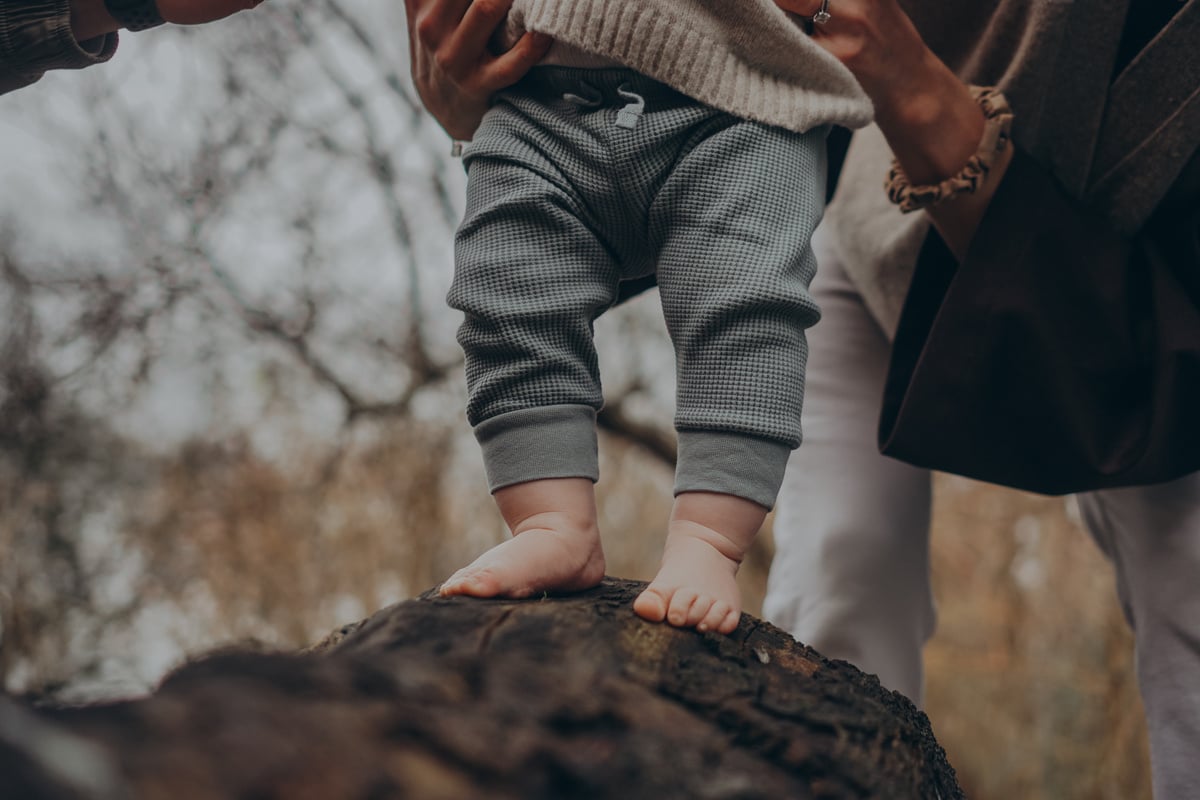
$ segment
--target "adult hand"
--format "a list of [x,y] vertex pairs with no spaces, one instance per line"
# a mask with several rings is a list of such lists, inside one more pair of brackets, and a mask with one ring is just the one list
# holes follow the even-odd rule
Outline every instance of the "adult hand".
[[[896,0],[828,0],[829,21],[813,26],[813,40],[839,59],[856,77],[875,105],[876,121],[910,180],[917,185],[935,184],[957,173],[977,150],[985,129],[985,117],[966,86],[925,44],[913,23]],[[992,170],[987,181],[974,194],[929,208],[929,214],[954,253],[962,258],[1012,155],[1010,147]],[[812,17],[822,7],[822,0],[774,0],[778,6],[799,16]]]
[[488,44],[497,27],[503,22],[513,0],[406,0],[412,78],[423,104],[454,139],[471,139],[494,93],[513,84],[544,57],[552,42],[550,38],[540,34],[527,33],[507,52],[498,56],[491,53]]
[[160,15],[169,23],[184,25],[202,24],[222,19],[240,11],[251,9],[260,4],[264,0],[156,0]]
[[[875,105],[877,123],[884,132],[913,183],[935,183],[956,173],[976,150],[983,133],[984,119],[967,86],[926,46],[914,24],[896,0],[828,0],[829,21],[813,26],[813,40],[839,59],[855,75]],[[774,0],[783,9],[809,18],[821,8],[821,0]]]
[[[902,110],[911,111],[912,104],[930,93],[942,89],[948,71],[926,46],[911,20],[895,0],[828,0],[829,21],[812,26],[812,39],[837,58],[853,73],[875,104],[878,113],[885,115]],[[778,6],[799,16],[810,18],[823,6],[821,0],[774,0]]]
[[[255,7],[264,0],[157,0],[156,4],[160,15],[169,23],[190,25],[206,23],[225,18],[237,12]],[[76,40],[83,42],[117,31],[121,26],[107,9],[104,0],[70,0],[71,28]]]

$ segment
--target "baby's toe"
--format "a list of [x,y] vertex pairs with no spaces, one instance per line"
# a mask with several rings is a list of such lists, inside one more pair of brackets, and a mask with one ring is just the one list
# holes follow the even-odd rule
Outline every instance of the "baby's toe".
[[709,608],[703,618],[698,625],[698,630],[705,632],[711,630],[719,630],[722,623],[731,610],[732,610],[728,603],[721,601],[714,601]]
[[685,624],[688,627],[698,627],[707,617],[716,601],[713,597],[701,595],[697,599],[691,606]]
[[717,627],[718,633],[727,634],[732,633],[738,626],[741,614],[739,610],[731,607],[726,613],[722,620]]
[[[504,585],[500,577],[492,569],[484,567],[475,569],[467,568],[461,571],[451,578],[451,594],[465,594],[480,597],[493,597],[504,591]],[[447,593],[443,589],[443,594]]]
[[649,622],[662,622],[666,617],[668,606],[668,598],[664,597],[656,588],[648,588],[635,599],[633,607],[636,614]]
[[439,594],[443,596],[449,596],[461,593],[463,585],[463,574],[464,570],[460,569],[443,582],[439,588]]
[[678,627],[686,624],[689,617],[690,609],[698,598],[698,592],[689,589],[681,588],[673,592],[666,617],[671,624]]

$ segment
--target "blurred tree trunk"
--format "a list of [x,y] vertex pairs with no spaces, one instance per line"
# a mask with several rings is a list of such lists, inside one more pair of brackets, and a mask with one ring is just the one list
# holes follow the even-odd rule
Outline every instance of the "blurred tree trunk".
[[[768,624],[745,616],[736,632],[725,638],[646,623],[632,615],[631,603],[642,584],[607,579],[601,587],[577,595],[519,601],[424,598],[388,608],[299,655],[220,653],[178,669],[149,699],[86,708],[37,711],[0,706],[0,783],[20,787],[22,799],[131,797],[173,800],[220,798],[488,800],[615,798],[960,798],[961,792],[923,713],[846,663],[827,661]],[[24,731],[45,728],[46,734],[12,739],[13,715],[25,714]],[[77,748],[73,768],[44,754],[64,752],[64,736]],[[81,765],[108,763],[89,781]],[[58,750],[39,750],[37,743],[55,740]]]

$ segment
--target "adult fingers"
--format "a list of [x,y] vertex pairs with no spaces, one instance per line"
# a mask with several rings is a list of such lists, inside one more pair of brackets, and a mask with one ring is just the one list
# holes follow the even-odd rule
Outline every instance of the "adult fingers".
[[437,49],[437,56],[440,66],[459,81],[479,80],[481,65],[491,60],[488,44],[497,27],[502,24],[513,0],[471,0],[462,17],[454,29]]
[[844,63],[856,56],[865,45],[864,22],[874,14],[879,3],[872,4],[872,0],[808,0],[774,0],[777,5],[784,10],[803,18],[810,19],[820,11],[825,10],[829,15],[825,22],[813,25],[810,30],[813,40]]
[[784,10],[803,17],[810,17],[816,13],[820,6],[820,0],[775,0],[776,5]]
[[530,69],[542,60],[553,43],[553,39],[545,34],[526,32],[518,42],[507,52],[493,59],[487,64],[481,77],[482,84],[488,91],[495,91],[508,87],[520,80]]
[[160,0],[156,4],[159,12],[165,21],[175,24],[186,25],[202,24],[226,18],[240,11],[252,9],[263,0]]
[[471,4],[471,0],[406,0],[406,10],[410,27],[422,45],[434,51],[446,44],[463,18]]

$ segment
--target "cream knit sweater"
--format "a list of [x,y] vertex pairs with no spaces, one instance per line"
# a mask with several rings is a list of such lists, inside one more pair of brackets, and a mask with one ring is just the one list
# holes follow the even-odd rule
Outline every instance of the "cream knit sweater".
[[666,84],[706,104],[738,116],[803,132],[826,123],[858,128],[870,122],[873,112],[871,103],[848,70],[807,36],[794,18],[782,11],[772,0],[515,0],[509,19],[509,36],[526,30],[547,33],[558,42],[604,59],[610,59]]

